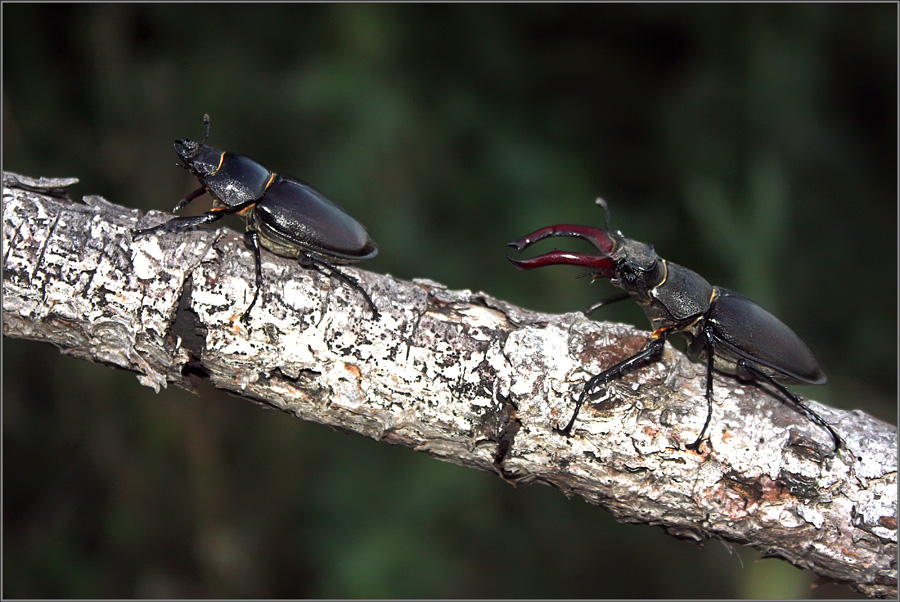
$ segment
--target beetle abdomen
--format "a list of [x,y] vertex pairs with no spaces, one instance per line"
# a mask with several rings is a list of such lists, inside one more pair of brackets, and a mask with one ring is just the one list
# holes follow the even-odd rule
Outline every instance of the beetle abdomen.
[[737,354],[763,367],[774,379],[789,383],[793,381],[814,384],[824,384],[827,379],[807,345],[786,325],[773,315],[751,300],[730,290],[716,287],[718,293],[707,315],[707,320],[713,324],[716,338],[724,342]]
[[[254,209],[252,218],[254,227],[261,233],[264,246],[281,255],[295,256],[287,253],[283,243],[288,247],[298,245],[315,254],[344,262],[353,262],[371,258],[377,255],[377,246],[363,226],[336,204],[308,184],[289,177],[276,176]],[[266,242],[275,242],[275,246],[269,246]]]

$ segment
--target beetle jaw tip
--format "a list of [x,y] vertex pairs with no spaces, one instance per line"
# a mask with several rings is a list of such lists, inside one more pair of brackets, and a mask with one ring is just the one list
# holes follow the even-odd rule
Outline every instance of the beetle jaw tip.
[[514,248],[519,252],[522,253],[527,246],[527,244],[521,239],[515,241],[509,242],[506,246]]
[[515,258],[507,254],[507,259],[512,263],[514,267],[520,270],[526,270],[533,266],[528,266],[527,263],[528,260],[523,260]]

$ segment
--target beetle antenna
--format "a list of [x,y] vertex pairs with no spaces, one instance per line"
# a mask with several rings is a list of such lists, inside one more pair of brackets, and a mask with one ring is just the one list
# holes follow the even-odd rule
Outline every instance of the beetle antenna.
[[596,204],[601,206],[604,210],[606,215],[606,229],[609,230],[610,218],[610,211],[607,203],[602,197],[598,197],[595,201]]
[[207,112],[203,116],[203,120],[205,124],[206,128],[206,134],[204,138],[200,144],[204,144],[208,138],[210,134],[210,118]]

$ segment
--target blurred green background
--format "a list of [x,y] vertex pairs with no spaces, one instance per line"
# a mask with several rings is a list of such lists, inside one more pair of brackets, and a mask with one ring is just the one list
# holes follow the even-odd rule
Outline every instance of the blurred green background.
[[[250,155],[271,168],[309,181],[367,225],[382,251],[365,269],[481,291],[532,309],[553,312],[578,311],[615,289],[573,278],[584,270],[564,267],[521,273],[507,264],[505,243],[544,225],[563,222],[604,225],[598,194],[610,201],[613,228],[654,245],[662,256],[698,271],[711,282],[743,292],[781,317],[810,345],[830,379],[828,385],[797,390],[840,408],[859,408],[896,425],[897,369],[897,5],[889,4],[287,5],[3,4],[3,168],[34,176],[77,176],[73,197],[95,193],[129,207],[169,209],[197,183],[174,164],[173,139],[203,136],[202,113],[212,115],[212,145]],[[702,548],[669,537],[656,527],[617,524],[604,510],[541,486],[514,488],[492,476],[262,409],[204,386],[198,397],[171,386],[157,396],[129,374],[63,356],[49,345],[3,339],[4,597],[766,597],[849,596],[844,586],[810,587],[815,575],[713,540]],[[649,327],[638,307],[623,302],[595,316]]]

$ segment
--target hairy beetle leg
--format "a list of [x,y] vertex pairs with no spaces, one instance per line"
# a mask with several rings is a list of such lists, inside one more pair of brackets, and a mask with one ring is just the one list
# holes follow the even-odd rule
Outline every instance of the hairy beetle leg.
[[835,452],[838,452],[847,445],[830,424],[803,403],[799,396],[791,392],[785,387],[776,381],[770,376],[750,362],[741,358],[738,362],[738,367],[743,369],[752,374],[754,378],[764,381],[773,387],[781,393],[783,397],[779,398],[782,402],[787,403],[791,408],[805,416],[828,431],[834,442]]
[[263,286],[259,237],[258,233],[254,231],[245,231],[245,240],[250,246],[254,254],[255,266],[255,290],[253,298],[250,304],[246,309],[240,319],[245,324],[249,324],[249,316],[252,309],[256,303]]
[[[630,299],[630,293],[622,293],[600,301],[593,304],[584,310],[583,314],[587,315],[600,308],[623,300]],[[583,276],[588,274],[578,275]]]
[[696,440],[685,447],[690,450],[699,451],[700,444],[707,438],[707,430],[711,421],[712,415],[713,381],[714,358],[715,356],[713,346],[707,343],[707,375],[706,386],[707,414],[704,424]]
[[[376,320],[380,317],[380,313],[369,295],[356,279],[344,273],[334,266],[309,254],[300,256],[300,263],[305,266],[320,270],[327,270],[330,276],[334,276],[361,293],[370,307]],[[256,288],[253,299],[241,317],[241,321],[247,324],[249,320],[249,314],[256,303],[263,285],[259,234],[255,231],[247,231],[244,238],[253,250],[256,270]]]
[[651,339],[644,349],[590,379],[585,385],[577,401],[572,417],[564,428],[554,427],[554,432],[567,436],[571,436],[571,430],[585,399],[593,389],[610,381],[626,374],[639,367],[645,363],[654,359],[660,354],[664,346],[665,340],[663,335],[658,338]]
[[188,231],[196,229],[203,225],[209,224],[219,220],[225,215],[222,212],[213,210],[197,216],[179,217],[174,218],[162,224],[149,228],[137,230],[132,230],[132,237],[135,239],[157,232],[170,232],[175,233]]
[[178,202],[176,206],[172,209],[172,213],[175,213],[186,206],[194,200],[206,192],[206,188],[201,186],[201,187],[188,194],[185,198]]
[[[308,265],[317,269],[326,270],[330,275],[335,277],[356,290],[361,294],[369,305],[375,319],[380,318],[380,313],[367,291],[362,287],[357,279],[343,272],[337,267],[317,258],[313,255],[307,254],[301,260],[301,264]],[[308,260],[308,264],[303,263]]]

